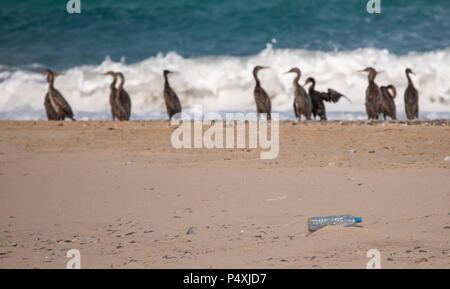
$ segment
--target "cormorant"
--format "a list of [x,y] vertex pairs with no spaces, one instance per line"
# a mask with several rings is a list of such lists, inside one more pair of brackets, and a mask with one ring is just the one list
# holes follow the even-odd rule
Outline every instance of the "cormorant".
[[271,120],[271,101],[268,95],[265,90],[261,87],[257,74],[259,70],[270,68],[269,67],[263,66],[255,66],[253,72],[253,76],[256,82],[256,84],[254,90],[254,98],[256,102],[258,117],[260,113],[265,113],[267,116],[267,120]]
[[338,92],[334,90],[329,88],[327,92],[320,92],[315,90],[315,80],[313,77],[309,77],[306,81],[304,85],[305,87],[309,82],[311,85],[309,88],[309,94],[311,99],[312,107],[312,113],[315,119],[317,114],[321,120],[327,120],[325,106],[323,101],[331,102],[336,103],[342,97],[346,98],[351,102],[347,97]]
[[378,120],[381,112],[381,106],[382,94],[380,89],[374,80],[377,74],[382,72],[377,72],[373,67],[368,67],[358,72],[369,72],[368,79],[369,84],[366,90],[366,100],[365,104],[366,108],[366,112],[369,120],[374,119]]
[[163,91],[167,112],[168,114],[170,119],[176,114],[181,112],[182,110],[180,102],[176,94],[172,88],[171,88],[169,83],[168,80],[168,74],[173,73],[173,72],[168,70],[164,70],[163,73],[165,82],[164,83],[164,93]]
[[409,75],[411,73],[415,75],[415,73],[409,68],[408,67],[405,71],[406,76],[408,80],[408,85],[404,93],[405,110],[407,118],[410,119],[418,118],[419,105],[418,102],[419,95],[417,90],[414,85]]
[[[394,86],[393,85],[390,85],[386,86],[381,86],[380,89],[382,93],[381,112],[383,116],[383,117],[385,121],[388,115],[392,120],[396,120],[396,108],[394,100],[396,96],[396,90]],[[392,93],[390,91],[391,89]]]
[[104,75],[108,75],[113,77],[113,80],[111,84],[110,85],[110,95],[109,99],[111,108],[111,113],[113,121],[117,118],[119,114],[118,109],[116,102],[117,95],[117,91],[116,87],[117,77],[116,73],[112,71],[107,71],[109,72],[104,73]]
[[304,88],[298,84],[298,82],[301,76],[301,72],[299,68],[295,67],[284,73],[296,73],[297,75],[293,82],[295,99],[294,97],[294,111],[297,118],[301,119],[301,115],[303,114],[307,120],[310,120],[311,118],[312,107],[311,100]]
[[125,90],[123,86],[125,81],[124,76],[121,72],[117,72],[116,74],[120,79],[121,80],[118,87],[117,92],[116,102],[117,108],[117,112],[118,112],[117,116],[120,121],[127,121],[130,119],[131,111],[131,100],[129,95]]
[[47,74],[48,87],[48,91],[45,97],[44,105],[45,107],[48,120],[63,120],[67,117],[75,121],[72,110],[70,106],[58,90],[53,87],[55,77],[62,74],[53,71],[48,68],[40,73]]

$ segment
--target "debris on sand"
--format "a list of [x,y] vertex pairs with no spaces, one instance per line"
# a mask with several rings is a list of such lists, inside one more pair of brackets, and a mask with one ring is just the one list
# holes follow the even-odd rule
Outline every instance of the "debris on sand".
[[271,199],[266,199],[267,202],[274,201],[282,200],[287,198],[288,197],[284,195],[279,197]]
[[422,258],[418,260],[414,263],[418,263],[417,264],[419,263],[428,262],[428,259],[426,258]]
[[195,228],[191,226],[188,230],[186,234],[188,235],[195,234],[196,234],[194,229]]

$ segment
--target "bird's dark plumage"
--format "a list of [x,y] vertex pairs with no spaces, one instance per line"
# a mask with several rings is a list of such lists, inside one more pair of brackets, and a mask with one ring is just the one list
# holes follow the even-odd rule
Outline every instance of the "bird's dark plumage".
[[176,114],[181,112],[182,110],[180,102],[175,92],[170,86],[168,79],[168,74],[172,73],[172,72],[168,70],[164,70],[163,73],[165,82],[164,83],[164,89],[163,93],[165,101],[167,112],[168,114],[170,119]]
[[405,91],[404,95],[405,109],[406,115],[408,119],[413,119],[418,118],[419,106],[418,102],[419,98],[419,94],[412,81],[409,74],[414,74],[414,73],[411,69],[407,68],[405,71],[406,76],[408,81],[408,85]]
[[129,95],[124,88],[124,84],[125,80],[124,76],[121,72],[117,72],[116,74],[121,80],[118,88],[117,89],[116,103],[118,116],[117,114],[117,116],[119,120],[123,121],[127,121],[130,119],[131,111],[131,99]]
[[116,87],[117,77],[116,73],[112,71],[107,71],[109,72],[104,73],[104,75],[108,75],[113,77],[113,80],[110,85],[110,93],[109,100],[111,108],[111,113],[113,121],[117,118],[119,114],[117,105],[116,104],[117,91]]
[[396,108],[394,100],[396,96],[396,90],[394,86],[393,85],[389,85],[387,86],[381,86],[380,89],[382,93],[381,112],[382,116],[383,114],[383,118],[385,121],[388,115],[391,119],[396,120]]
[[267,115],[267,119],[270,120],[271,118],[271,101],[268,95],[265,90],[261,87],[259,79],[257,74],[259,70],[265,69],[269,67],[257,66],[256,66],[253,71],[253,76],[256,82],[256,84],[254,90],[254,98],[256,103],[258,115],[262,113]]
[[45,107],[48,120],[64,120],[65,118],[69,118],[75,121],[75,119],[71,107],[58,90],[54,88],[54,80],[56,76],[61,75],[48,69],[41,72],[47,75],[47,80],[49,85],[48,87],[48,91],[45,97],[44,103],[44,107]]
[[319,116],[321,120],[327,120],[326,113],[325,104],[324,106],[324,101],[330,102],[337,103],[341,97],[348,98],[340,93],[334,90],[329,88],[327,92],[320,92],[315,90],[315,78],[309,77],[306,81],[304,85],[305,87],[309,82],[311,85],[309,88],[309,95],[311,99],[312,109],[312,113],[314,117]]
[[375,78],[378,73],[375,69],[371,67],[367,67],[367,68],[359,72],[369,72],[368,79],[369,84],[366,90],[366,99],[365,103],[368,119],[379,119],[379,115],[381,112],[381,108],[382,94],[380,89],[375,82]]
[[58,115],[54,109],[50,101],[49,94],[47,91],[44,102],[44,106],[46,110],[46,113],[48,120],[60,120],[59,116]]
[[302,86],[298,84],[301,76],[301,72],[299,68],[295,67],[285,73],[296,73],[296,77],[293,81],[295,99],[294,97],[294,112],[297,118],[301,119],[302,114],[307,120],[311,119],[312,108],[311,99],[305,90]]

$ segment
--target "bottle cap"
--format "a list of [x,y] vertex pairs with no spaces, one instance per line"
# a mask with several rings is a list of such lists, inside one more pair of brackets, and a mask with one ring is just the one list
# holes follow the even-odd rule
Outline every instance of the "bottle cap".
[[356,217],[355,220],[356,218],[356,223],[361,223],[362,221],[362,217]]

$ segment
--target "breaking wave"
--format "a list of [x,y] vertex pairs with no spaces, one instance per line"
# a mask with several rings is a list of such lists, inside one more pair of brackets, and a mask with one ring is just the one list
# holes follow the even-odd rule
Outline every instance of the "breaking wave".
[[[281,74],[294,66],[300,67],[302,71],[301,85],[309,75],[315,77],[317,90],[325,91],[329,87],[347,95],[353,102],[342,100],[336,104],[327,104],[327,110],[333,118],[353,119],[364,118],[364,104],[367,74],[356,72],[370,65],[385,72],[377,76],[376,82],[380,85],[394,84],[399,94],[395,100],[400,118],[404,117],[403,92],[407,83],[404,71],[409,66],[416,74],[413,80],[420,94],[421,118],[450,118],[450,48],[435,51],[419,53],[411,52],[406,55],[395,55],[386,50],[370,48],[358,49],[353,51],[327,52],[287,49],[273,49],[269,43],[266,48],[256,55],[247,57],[217,56],[194,58],[184,58],[176,53],[159,54],[136,63],[127,64],[125,60],[114,62],[108,57],[99,65],[76,66],[61,72],[65,74],[56,79],[55,86],[64,96],[71,105],[76,117],[80,119],[109,120],[109,86],[111,78],[101,74],[109,70],[122,71],[126,78],[125,87],[132,99],[132,119],[154,120],[167,118],[162,94],[163,84],[162,70],[169,69],[177,72],[170,77],[171,85],[178,94],[184,109],[188,110],[196,105],[203,105],[203,112],[248,111],[254,110],[255,106],[252,93],[254,85],[252,70],[255,65],[267,65],[272,68],[260,72],[261,83],[271,97],[273,110],[281,113],[287,118],[293,117],[292,109],[293,95],[292,80],[294,76]],[[26,67],[16,68],[0,65],[0,118],[27,120],[45,119],[43,101],[47,88],[46,77],[38,72],[46,68],[37,63]]]

